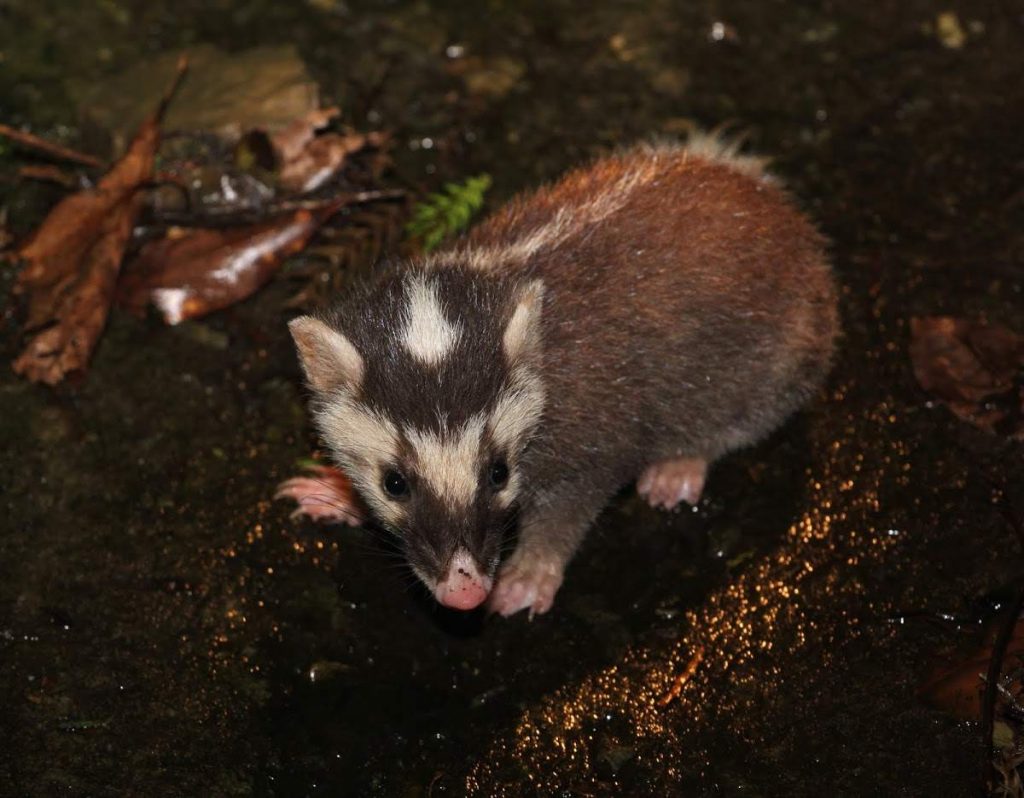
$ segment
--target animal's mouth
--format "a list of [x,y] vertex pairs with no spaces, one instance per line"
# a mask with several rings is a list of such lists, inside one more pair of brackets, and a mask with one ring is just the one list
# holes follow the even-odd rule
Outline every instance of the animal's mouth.
[[437,584],[434,591],[437,601],[446,607],[466,611],[476,608],[486,600],[493,586],[493,578],[482,573],[467,551],[460,549],[453,557],[446,574]]

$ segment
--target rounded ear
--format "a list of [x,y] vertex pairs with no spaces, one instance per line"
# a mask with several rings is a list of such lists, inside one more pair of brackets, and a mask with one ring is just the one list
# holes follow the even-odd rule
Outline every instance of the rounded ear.
[[510,363],[515,363],[540,351],[541,337],[540,332],[541,316],[544,292],[544,283],[538,279],[520,286],[514,294],[514,308],[503,336],[503,348]]
[[303,316],[292,320],[288,326],[297,348],[301,363],[310,387],[317,392],[328,392],[344,386],[354,391],[360,385],[364,369],[362,357],[347,337],[325,323],[311,316]]

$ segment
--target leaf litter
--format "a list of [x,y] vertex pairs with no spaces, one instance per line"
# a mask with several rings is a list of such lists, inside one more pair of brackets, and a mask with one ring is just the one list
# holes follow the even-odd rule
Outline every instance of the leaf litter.
[[[12,254],[21,264],[14,291],[24,299],[28,343],[13,363],[15,371],[33,381],[54,385],[72,374],[84,372],[115,301],[140,316],[151,302],[169,325],[222,309],[251,295],[274,276],[286,258],[304,250],[316,233],[332,218],[338,219],[324,246],[337,250],[369,248],[374,259],[404,221],[404,192],[376,190],[387,162],[388,135],[334,129],[338,108],[317,109],[274,132],[254,130],[232,142],[205,131],[177,132],[163,148],[160,123],[188,67],[184,58],[158,109],[145,120],[125,153],[95,185],[60,200],[35,231]],[[101,161],[27,134],[17,139],[22,145],[59,160],[91,165]],[[23,172],[26,178],[59,180],[57,168],[35,167]],[[289,303],[297,307],[322,300],[322,293],[306,288]],[[359,260],[351,252],[341,259],[335,251],[332,264]],[[367,220],[346,237],[352,219]],[[153,174],[158,150],[161,156],[161,172]],[[132,241],[140,228],[142,243]],[[374,225],[390,228],[382,234]]]
[[1024,337],[1003,326],[953,317],[935,316],[910,319],[911,337],[909,352],[914,374],[922,388],[946,405],[956,416],[980,428],[1017,440],[1024,439]]
[[121,262],[142,204],[141,187],[151,178],[160,137],[160,121],[186,70],[188,64],[182,58],[173,82],[158,106],[140,128],[125,154],[94,187],[71,195],[58,203],[31,237],[15,253],[25,263],[15,282],[15,293],[29,295],[29,308],[24,330],[33,335],[13,365],[15,371],[33,381],[54,385],[71,373],[83,371],[106,324]]

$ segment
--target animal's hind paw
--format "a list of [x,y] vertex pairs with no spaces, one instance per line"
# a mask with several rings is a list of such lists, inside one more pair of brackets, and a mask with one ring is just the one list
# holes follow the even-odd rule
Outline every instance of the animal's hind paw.
[[672,509],[682,501],[695,506],[702,495],[707,469],[707,462],[701,459],[680,457],[655,463],[648,467],[637,481],[637,490],[648,502],[654,508]]
[[291,518],[306,516],[315,521],[330,523],[343,523],[355,526],[363,524],[364,514],[355,496],[350,480],[339,470],[328,466],[316,465],[309,469],[310,476],[293,477],[281,483],[275,494],[275,499],[294,499],[298,505],[291,514]]
[[531,620],[534,615],[546,613],[553,604],[554,598],[563,581],[564,565],[561,561],[518,549],[502,567],[488,601],[488,608],[504,617],[508,617],[522,610],[528,610]]

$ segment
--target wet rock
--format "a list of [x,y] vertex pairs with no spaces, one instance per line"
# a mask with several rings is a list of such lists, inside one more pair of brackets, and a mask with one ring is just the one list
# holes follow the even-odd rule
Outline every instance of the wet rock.
[[[189,74],[165,119],[164,130],[201,130],[215,132],[232,139],[253,128],[275,131],[319,107],[319,91],[294,46],[264,47],[228,54],[208,45],[200,45],[188,51],[190,62]],[[116,152],[123,149],[131,133],[150,109],[153,96],[159,96],[173,72],[180,53],[171,52],[154,59],[149,59],[102,83],[69,82],[68,92],[74,98],[85,127],[106,136]]]

